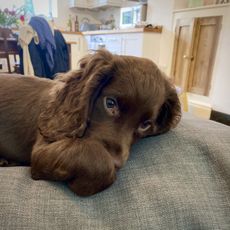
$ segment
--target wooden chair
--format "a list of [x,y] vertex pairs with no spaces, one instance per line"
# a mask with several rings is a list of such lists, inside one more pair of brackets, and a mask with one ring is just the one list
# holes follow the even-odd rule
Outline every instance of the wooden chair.
[[15,63],[16,63],[16,55],[20,54],[19,53],[17,43],[17,39],[12,36],[12,34],[13,34],[11,30],[6,28],[0,28],[0,59],[6,59],[7,61],[8,73],[12,73],[10,61],[10,55],[13,55]]
[[180,87],[176,86],[176,88],[179,98],[182,108],[182,109],[184,112],[188,112],[189,108],[188,110],[188,97],[187,93],[183,91]]
[[186,92],[184,92],[180,94],[179,97],[182,107],[182,109],[184,112],[188,112],[188,97]]

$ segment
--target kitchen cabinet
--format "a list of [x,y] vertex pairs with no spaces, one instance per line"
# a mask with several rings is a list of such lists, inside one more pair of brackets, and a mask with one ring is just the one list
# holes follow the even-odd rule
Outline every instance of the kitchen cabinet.
[[109,34],[108,35],[104,35],[105,43],[105,48],[109,50],[111,53],[121,55],[123,53],[122,46],[122,36],[118,34],[113,35]]
[[69,0],[69,7],[71,8],[75,7],[80,8],[94,9],[96,8],[117,7],[121,7],[122,3],[122,0]]
[[76,69],[79,67],[78,64],[81,58],[85,56],[89,52],[97,50],[101,48],[105,48],[114,54],[123,55],[127,55],[147,58],[150,59],[159,65],[160,49],[161,32],[146,32],[142,29],[133,28],[133,29],[118,30],[100,31],[90,31],[81,33],[77,32],[63,32],[63,35],[67,43],[69,43],[71,48],[71,69]]
[[143,56],[143,43],[142,45],[143,39],[143,35],[142,33],[139,33],[135,34],[124,34],[122,37],[122,55],[128,55],[140,57]]
[[71,53],[70,60],[71,65],[70,68],[72,69],[76,69],[80,66],[78,65],[81,58],[87,54],[87,44],[84,37],[80,34],[72,33],[65,33],[64,31],[63,35],[67,43],[70,44],[70,55]]
[[149,58],[157,64],[159,64],[160,50],[160,44],[161,34],[159,33],[144,32],[130,33],[119,33],[113,34],[108,32],[108,34],[104,34],[88,35],[85,36],[87,43],[88,50],[96,50],[103,47],[110,51],[111,53],[121,55],[127,55],[141,57]]
[[122,55],[129,55],[133,56],[142,57],[150,59],[159,65],[160,49],[160,44],[161,34],[157,33],[145,33],[141,32],[143,33],[127,33],[122,35]]

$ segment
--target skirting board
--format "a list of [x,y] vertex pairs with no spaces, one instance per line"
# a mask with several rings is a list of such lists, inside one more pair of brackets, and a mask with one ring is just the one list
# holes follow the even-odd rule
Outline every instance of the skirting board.
[[228,114],[223,113],[213,110],[211,111],[210,120],[213,120],[224,124],[230,126],[230,115]]

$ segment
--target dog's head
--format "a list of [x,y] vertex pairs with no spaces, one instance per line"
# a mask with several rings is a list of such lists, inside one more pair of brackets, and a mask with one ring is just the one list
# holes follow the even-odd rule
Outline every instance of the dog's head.
[[57,79],[57,85],[61,85],[52,92],[52,100],[47,107],[41,114],[39,126],[41,134],[47,142],[54,142],[64,138],[81,139],[95,141],[101,144],[111,156],[114,162],[116,168],[120,168],[125,163],[128,158],[131,144],[140,138],[148,136],[161,134],[176,126],[180,119],[181,115],[180,103],[175,89],[164,75],[152,61],[146,59],[134,57],[113,55],[107,51],[100,50],[94,54],[89,55],[82,60],[80,64],[80,70],[67,73]]

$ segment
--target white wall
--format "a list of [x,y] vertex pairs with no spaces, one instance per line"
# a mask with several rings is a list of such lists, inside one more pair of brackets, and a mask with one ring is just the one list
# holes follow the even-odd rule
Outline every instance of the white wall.
[[174,18],[174,23],[177,18],[187,17],[195,17],[218,16],[223,16],[222,27],[220,34],[217,50],[214,66],[213,73],[213,78],[211,84],[211,88],[209,97],[212,109],[225,113],[230,114],[230,63],[229,65],[230,53],[230,5],[224,6],[219,5],[218,7],[209,7],[205,9],[188,10],[175,13]]
[[230,56],[230,6],[226,9],[225,10],[222,25],[221,37],[220,37],[218,50],[216,58],[216,66],[214,74],[215,78],[213,79],[212,86],[211,96],[212,104],[213,109],[222,112],[230,114],[230,66],[229,62]]
[[171,55],[170,51],[172,50],[173,42],[172,20],[172,13],[174,4],[174,0],[148,0],[148,4],[147,19],[148,23],[150,23],[156,25],[163,25],[163,30],[161,38],[160,52],[159,65],[162,70],[167,74],[171,73],[170,72],[171,60]]

